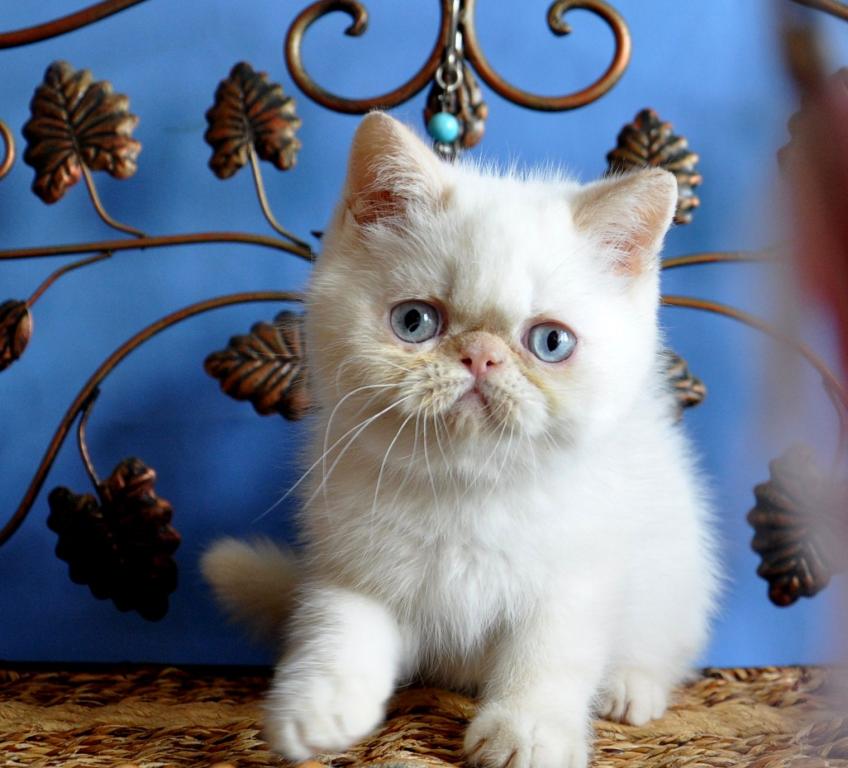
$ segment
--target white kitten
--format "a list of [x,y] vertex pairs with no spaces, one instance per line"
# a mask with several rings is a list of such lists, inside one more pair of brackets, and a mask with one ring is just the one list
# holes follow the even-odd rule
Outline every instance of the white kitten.
[[464,742],[470,760],[494,768],[579,768],[587,762],[592,711],[637,725],[664,714],[669,692],[704,645],[717,582],[704,498],[658,365],[658,254],[677,201],[674,176],[656,169],[584,185],[555,178],[499,177],[466,165],[443,165],[410,130],[381,113],[364,118],[354,139],[346,187],[311,280],[307,318],[307,351],[318,412],[302,516],[303,546],[297,566],[266,543],[256,548],[231,540],[219,543],[204,558],[204,572],[231,613],[263,626],[284,622],[286,644],[266,707],[266,737],[275,749],[293,760],[347,748],[381,724],[387,699],[400,682],[416,677],[480,693],[481,705]]

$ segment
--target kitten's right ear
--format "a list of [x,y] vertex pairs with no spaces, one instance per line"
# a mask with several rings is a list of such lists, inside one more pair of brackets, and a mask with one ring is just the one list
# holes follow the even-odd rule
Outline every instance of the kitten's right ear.
[[664,237],[672,222],[677,203],[677,182],[673,174],[663,169],[651,168],[608,177],[584,187],[573,204],[575,225],[595,238],[611,261],[614,271],[632,276],[655,272],[659,265],[658,259]]
[[356,223],[363,226],[402,217],[412,203],[436,203],[444,193],[443,171],[440,161],[425,143],[406,126],[382,112],[372,112],[363,118],[354,137],[350,154],[346,190],[347,207]]

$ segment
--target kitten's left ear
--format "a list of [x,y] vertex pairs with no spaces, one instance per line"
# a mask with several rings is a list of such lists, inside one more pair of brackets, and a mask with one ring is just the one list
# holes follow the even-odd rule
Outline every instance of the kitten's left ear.
[[417,204],[432,204],[440,200],[444,191],[443,166],[434,153],[411,129],[380,111],[370,113],[362,119],[354,137],[350,154],[346,187],[347,206],[355,222],[361,226],[403,219],[408,209]]
[[676,177],[663,169],[648,169],[604,179],[584,187],[572,204],[575,225],[598,241],[617,272],[634,277],[654,270],[658,264],[658,257],[664,237],[670,226],[676,209],[678,193]]

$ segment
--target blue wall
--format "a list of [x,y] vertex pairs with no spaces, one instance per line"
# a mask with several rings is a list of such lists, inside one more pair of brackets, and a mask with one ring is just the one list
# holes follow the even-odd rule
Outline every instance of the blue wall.
[[[224,625],[197,575],[198,553],[222,533],[291,535],[288,502],[254,523],[295,479],[293,459],[304,430],[277,417],[258,418],[249,406],[223,397],[201,368],[204,356],[259,319],[272,317],[277,307],[257,304],[206,315],[168,332],[136,353],[107,382],[89,427],[91,450],[102,475],[124,456],[139,455],[159,471],[158,489],[173,504],[184,543],[177,554],[182,580],[167,618],[155,625],[119,612],[67,579],[65,564],[53,557],[54,536],[46,527],[47,504],[43,493],[21,530],[0,552],[0,658],[256,662],[270,659],[265,650],[251,648],[238,630]],[[238,60],[246,59],[297,96],[303,146],[296,170],[283,174],[265,170],[272,206],[287,227],[304,234],[324,226],[342,180],[344,159],[357,118],[327,112],[296,92],[282,62],[282,39],[300,1],[152,0],[93,27],[22,49],[0,51],[0,116],[20,135],[32,91],[50,62],[61,57],[130,95],[143,147],[137,174],[127,182],[97,177],[105,206],[116,218],[155,233],[226,229],[266,232],[246,171],[224,184],[209,173],[204,117],[217,83]],[[617,0],[633,34],[633,62],[620,84],[603,100],[571,114],[545,115],[520,109],[485,90],[491,114],[481,151],[489,157],[529,164],[555,162],[588,179],[601,173],[620,126],[644,106],[652,106],[698,150],[705,182],[694,223],[671,232],[667,254],[761,246],[776,240],[776,149],[785,141],[785,118],[796,107],[777,54],[771,1],[715,0],[701,13],[676,0]],[[822,658],[830,652],[822,639],[833,594],[780,611],[767,602],[744,516],[752,502],[751,487],[766,477],[766,464],[798,432],[814,433],[826,450],[832,442],[831,417],[808,374],[793,374],[791,419],[775,418],[765,385],[776,378],[770,349],[751,332],[720,319],[667,309],[664,318],[672,345],[710,386],[709,401],[686,418],[713,482],[729,586],[706,662],[717,664],[783,663]],[[303,288],[308,268],[294,258],[257,248],[213,245],[118,254],[109,262],[71,274],[46,295],[35,309],[35,336],[23,359],[0,376],[0,516],[11,515],[68,403],[97,364],[136,330],[173,309],[213,295],[240,290]],[[372,27],[363,39],[344,38],[345,16],[327,18],[306,37],[305,60],[320,83],[345,94],[362,96],[393,88],[413,72],[430,50],[438,19],[436,2],[369,0]],[[584,86],[605,67],[611,44],[605,27],[586,13],[573,12],[574,35],[556,40],[544,26],[545,2],[480,3],[478,33],[489,60],[516,84],[550,93]],[[30,193],[31,169],[20,162],[0,185],[0,248],[111,238],[110,232],[94,215],[81,184],[56,206],[45,206]],[[760,268],[727,266],[667,273],[664,287],[771,312],[776,292]],[[0,300],[25,297],[62,259],[0,263]],[[0,28],[12,29],[66,13],[78,3],[46,0],[39,3],[3,3]],[[47,484],[90,490],[71,440],[60,455]],[[419,125],[423,94],[395,113]],[[845,33],[829,20],[825,25],[846,60]],[[827,347],[826,334],[809,323],[816,345]]]

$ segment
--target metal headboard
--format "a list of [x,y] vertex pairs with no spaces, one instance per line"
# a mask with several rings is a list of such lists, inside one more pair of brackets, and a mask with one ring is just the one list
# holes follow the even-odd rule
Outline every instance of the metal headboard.
[[[274,235],[230,231],[152,235],[110,217],[99,198],[93,172],[104,171],[121,180],[133,175],[141,145],[132,135],[137,119],[129,110],[129,99],[87,72],[58,61],[49,67],[31,102],[31,118],[22,129],[27,145],[22,159],[36,171],[32,190],[46,203],[57,203],[71,186],[83,180],[97,216],[122,235],[110,240],[0,250],[0,261],[82,256],[54,271],[28,298],[0,302],[0,372],[10,367],[31,343],[33,307],[54,283],[72,270],[96,266],[117,252],[205,243],[238,243],[281,251],[310,262],[317,257],[308,240],[286,230],[272,213],[264,187],[261,160],[284,172],[295,164],[300,144],[296,134],[301,125],[292,97],[247,63],[239,62],[219,85],[207,116],[211,171],[225,180],[249,164],[259,206]],[[112,599],[120,610],[134,609],[149,620],[163,617],[176,584],[176,566],[171,556],[180,542],[169,503],[155,493],[156,472],[135,457],[122,460],[104,481],[97,474],[87,448],[86,428],[100,390],[113,370],[142,344],[183,321],[223,307],[252,302],[300,302],[300,294],[272,290],[231,294],[199,302],[168,314],[135,334],[105,359],[79,391],[62,418],[20,503],[0,530],[0,547],[8,541],[23,523],[45,483],[58,451],[75,425],[80,455],[96,494],[77,494],[61,486],[50,491],[48,525],[59,535],[58,555],[69,563],[72,580],[89,585],[95,597]],[[617,83],[631,59],[631,39],[624,18],[604,0],[554,0],[546,18],[553,35],[569,35],[568,12],[580,8],[599,17],[612,32],[614,47],[609,65],[596,81],[575,92],[551,98],[528,92],[504,80],[486,59],[475,30],[475,0],[440,0],[440,23],[434,46],[421,68],[400,87],[370,98],[351,99],[326,91],[306,72],[300,52],[310,26],[332,12],[344,12],[352,21],[344,33],[358,38],[367,30],[368,12],[358,0],[318,0],[304,9],[289,26],[284,47],[287,70],[303,94],[330,110],[354,114],[401,105],[429,86],[424,120],[437,152],[448,160],[482,140],[488,112],[479,80],[508,101],[535,111],[562,111],[580,108],[602,97]],[[747,517],[756,531],[752,544],[763,560],[757,572],[769,582],[770,600],[784,606],[819,592],[842,563],[827,544],[827,530],[806,524],[822,510],[811,507],[809,488],[823,481],[807,451],[795,450],[771,463],[771,480],[755,489],[757,503]],[[285,310],[271,322],[261,322],[206,358],[205,368],[231,397],[251,402],[257,412],[299,419],[309,410],[308,372],[302,359],[301,316]],[[703,181],[696,168],[698,157],[657,113],[645,108],[620,131],[617,144],[607,155],[609,173],[644,166],[665,167],[677,176],[679,190],[676,223],[689,224],[700,202],[694,190]],[[841,452],[848,441],[848,395],[821,358],[806,346],[744,310],[689,296],[663,295],[663,305],[698,310],[731,318],[788,344],[817,371],[839,418]],[[86,27],[147,0],[103,0],[66,16],[28,28],[0,34],[0,48],[23,46]],[[801,87],[825,77],[810,34],[789,33],[791,67]],[[707,391],[679,356],[666,350],[667,372],[681,411],[702,401]],[[731,251],[668,257],[661,266],[665,271],[695,265],[768,260],[768,253]],[[0,137],[5,148],[0,168],[1,180],[17,161],[13,132],[0,119]],[[832,0],[792,0],[847,21],[848,5]],[[836,526],[834,511],[825,509],[825,523]]]

